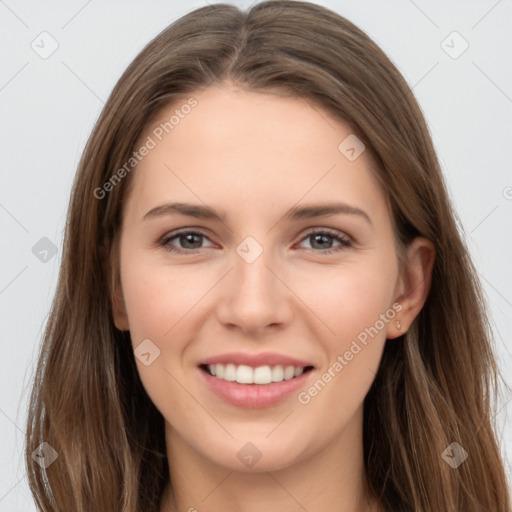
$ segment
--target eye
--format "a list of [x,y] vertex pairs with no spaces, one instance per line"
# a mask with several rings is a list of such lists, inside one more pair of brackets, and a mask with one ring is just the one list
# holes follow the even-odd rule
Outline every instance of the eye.
[[[310,240],[311,250],[318,249],[321,251],[314,251],[322,254],[329,254],[341,251],[352,246],[352,241],[347,237],[338,232],[323,228],[321,229],[316,229],[308,233],[301,241],[302,242]],[[333,248],[333,240],[339,243],[338,247]]]
[[[182,253],[190,252],[201,248],[202,242],[204,239],[208,240],[205,234],[198,231],[190,231],[190,230],[164,236],[158,244],[162,246],[167,250],[171,252]],[[173,240],[177,240],[177,242],[183,246],[181,247],[175,247],[172,243]]]
[[[341,251],[352,246],[351,240],[347,237],[336,231],[324,228],[311,231],[306,236],[302,238],[301,242],[310,240],[311,247],[306,249],[323,254],[329,254]],[[166,235],[157,243],[170,252],[185,254],[204,248],[203,244],[204,240],[209,240],[205,234],[199,231],[186,230],[179,232]],[[338,246],[333,246],[333,241],[338,242]],[[175,247],[177,243],[182,247]],[[208,245],[213,247],[213,244]]]

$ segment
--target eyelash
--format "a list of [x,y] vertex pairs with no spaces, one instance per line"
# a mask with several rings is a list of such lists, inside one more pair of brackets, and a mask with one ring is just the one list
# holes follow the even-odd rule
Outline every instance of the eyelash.
[[[349,238],[329,229],[323,228],[317,228],[307,233],[300,241],[301,242],[315,235],[326,235],[342,244],[336,248],[331,248],[323,250],[317,250],[312,248],[307,250],[326,255],[339,252],[354,246],[352,242]],[[201,250],[201,248],[195,249],[180,249],[170,245],[171,241],[185,235],[198,235],[208,239],[208,236],[200,231],[188,230],[183,231],[164,236],[157,244],[166,250],[173,253],[184,254],[190,254]]]

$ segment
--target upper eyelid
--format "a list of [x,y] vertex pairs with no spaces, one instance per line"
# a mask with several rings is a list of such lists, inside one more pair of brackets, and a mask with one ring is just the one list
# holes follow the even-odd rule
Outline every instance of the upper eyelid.
[[162,240],[170,240],[184,234],[192,233],[195,234],[199,234],[210,240],[210,237],[206,232],[199,228],[181,228],[176,231],[172,231],[165,234],[159,239]]

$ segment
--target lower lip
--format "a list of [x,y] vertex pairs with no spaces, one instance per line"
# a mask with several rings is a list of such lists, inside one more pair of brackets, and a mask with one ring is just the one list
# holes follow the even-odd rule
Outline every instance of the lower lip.
[[295,392],[302,386],[309,377],[313,370],[310,370],[297,377],[279,382],[260,385],[261,384],[243,384],[227,381],[213,376],[200,368],[198,368],[209,388],[219,397],[234,406],[253,409],[269,407],[280,402]]

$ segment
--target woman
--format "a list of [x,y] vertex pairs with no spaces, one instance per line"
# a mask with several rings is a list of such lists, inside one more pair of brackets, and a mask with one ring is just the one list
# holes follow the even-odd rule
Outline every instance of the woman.
[[497,384],[497,372],[479,282],[460,235],[425,121],[409,87],[389,59],[360,29],[330,10],[304,2],[272,1],[258,4],[246,12],[221,4],[200,8],[179,19],[146,46],[121,77],[95,126],[80,163],[71,198],[60,277],[35,380],[27,431],[27,461],[31,488],[40,510],[174,511],[179,510],[510,511],[509,493],[492,424],[491,395]]

